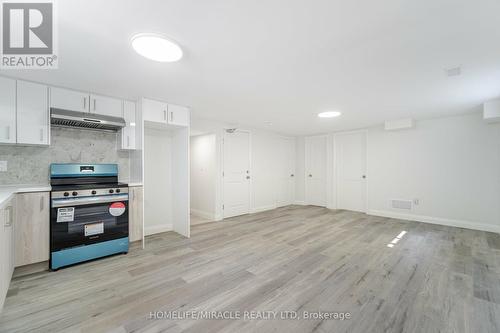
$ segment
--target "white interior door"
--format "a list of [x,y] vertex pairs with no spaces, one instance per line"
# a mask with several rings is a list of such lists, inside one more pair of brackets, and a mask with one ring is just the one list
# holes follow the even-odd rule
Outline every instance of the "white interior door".
[[289,205],[293,203],[295,182],[294,183],[295,177],[294,163],[295,155],[295,140],[288,138],[278,138],[278,156],[277,170],[276,174],[278,178],[277,181],[277,196],[276,201],[278,207]]
[[366,133],[364,132],[341,133],[335,136],[335,146],[337,202],[337,208],[355,211],[366,212]]
[[224,169],[223,173],[224,185],[223,193],[224,201],[224,207],[223,212],[224,218],[246,214],[250,212],[250,132],[237,130],[232,133],[225,131],[223,144],[224,148],[223,154],[224,156]]
[[315,136],[313,137],[306,137],[305,144],[305,153],[306,159],[305,163],[306,203],[310,205],[322,206],[326,207],[327,201],[327,171],[326,167],[327,161],[327,136]]

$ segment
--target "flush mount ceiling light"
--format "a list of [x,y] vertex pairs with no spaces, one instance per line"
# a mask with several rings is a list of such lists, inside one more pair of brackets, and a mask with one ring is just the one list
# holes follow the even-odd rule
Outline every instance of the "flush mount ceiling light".
[[338,111],[325,111],[327,112],[322,112],[318,114],[318,117],[323,118],[332,118],[340,116],[342,113]]
[[183,52],[179,45],[172,41],[158,34],[148,33],[134,35],[131,40],[132,46],[137,53],[151,60],[162,62],[174,62],[179,60],[183,57]]

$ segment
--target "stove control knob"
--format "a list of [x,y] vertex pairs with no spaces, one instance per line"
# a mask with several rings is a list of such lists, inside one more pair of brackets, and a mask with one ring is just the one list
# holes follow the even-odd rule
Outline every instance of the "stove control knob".
[[110,194],[114,193],[114,191],[115,190],[111,189],[109,191]]
[[64,194],[62,194],[66,197],[70,195],[69,194],[68,192],[64,192]]
[[91,193],[92,195],[96,195],[98,193],[94,190],[92,190]]
[[122,191],[120,189],[115,189],[117,190],[114,192],[119,193]]
[[72,193],[73,196],[77,196],[79,194],[75,191],[73,192]]

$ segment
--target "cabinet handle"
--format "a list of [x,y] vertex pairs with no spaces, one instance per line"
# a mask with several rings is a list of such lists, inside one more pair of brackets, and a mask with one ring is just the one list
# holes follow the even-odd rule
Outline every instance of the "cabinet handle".
[[87,98],[85,96],[83,99],[83,108],[85,111],[86,107],[86,102]]
[[5,213],[6,211],[8,215],[8,217],[5,222],[4,226],[7,227],[8,227],[12,226],[13,222],[13,208],[14,207],[10,206],[5,209]]
[[165,109],[164,111],[164,120],[166,121],[167,120],[166,111]]
[[43,142],[44,140],[44,129],[42,129],[44,128],[40,129],[40,142]]
[[9,140],[10,140],[10,125],[6,126],[6,139]]
[[173,111],[171,111],[170,114],[170,121],[173,122],[174,116]]
[[40,211],[43,211],[44,209],[44,196],[41,196],[40,199]]
[[309,177],[312,177],[312,174],[309,174]]
[[130,147],[130,138],[131,137],[127,136],[127,147]]
[[294,177],[294,174],[291,174],[290,177]]
[[94,97],[93,102],[93,109],[95,112],[96,108],[96,100]]

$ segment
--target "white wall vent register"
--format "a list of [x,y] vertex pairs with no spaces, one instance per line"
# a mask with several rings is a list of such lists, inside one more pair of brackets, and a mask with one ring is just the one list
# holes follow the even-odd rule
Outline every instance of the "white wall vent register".
[[411,210],[412,208],[412,201],[408,200],[403,200],[393,199],[392,198],[391,203],[392,208],[401,209]]

